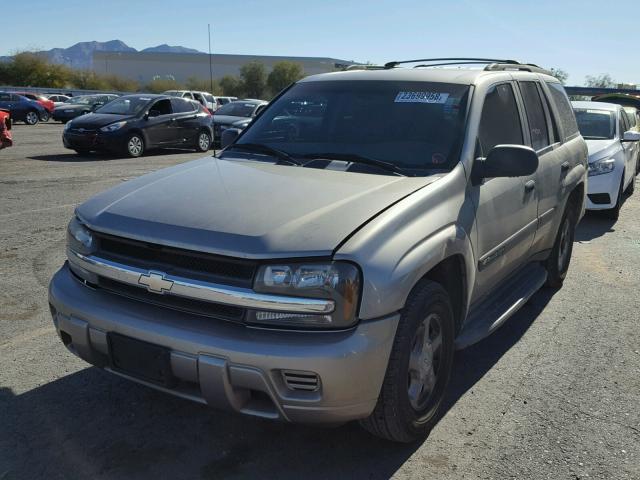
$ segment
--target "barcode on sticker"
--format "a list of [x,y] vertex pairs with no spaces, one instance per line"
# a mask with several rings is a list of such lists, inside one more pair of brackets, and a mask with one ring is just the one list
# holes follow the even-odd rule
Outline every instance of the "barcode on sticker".
[[395,99],[395,103],[421,103],[444,104],[447,100],[449,96],[449,93],[427,92],[399,92]]

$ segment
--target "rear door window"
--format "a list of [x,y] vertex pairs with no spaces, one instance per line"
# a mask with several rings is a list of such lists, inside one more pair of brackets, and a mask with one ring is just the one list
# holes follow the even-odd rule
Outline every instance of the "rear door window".
[[171,101],[174,113],[183,113],[192,112],[197,109],[197,105],[190,101],[186,100],[182,98],[172,98]]
[[525,107],[531,138],[532,148],[537,151],[546,147],[550,144],[549,139],[549,132],[546,120],[546,117],[543,105],[536,82],[528,81],[524,81],[519,83]]
[[171,104],[169,99],[162,99],[164,100],[159,100],[154,103],[150,110],[154,110],[159,112],[158,115],[168,115],[172,113],[172,111]]
[[492,86],[489,90],[485,98],[482,113],[479,132],[479,142],[482,156],[486,156],[493,147],[503,144],[520,145],[524,144],[520,116],[512,86],[508,83]]
[[566,139],[578,134],[578,128],[573,110],[566,93],[564,89],[560,83],[551,82],[547,82],[551,95],[553,101],[559,114],[559,118]]

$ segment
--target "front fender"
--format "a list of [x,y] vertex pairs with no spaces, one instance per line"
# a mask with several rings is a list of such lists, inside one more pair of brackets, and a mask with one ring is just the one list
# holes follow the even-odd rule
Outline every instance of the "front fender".
[[[402,309],[414,285],[442,260],[455,255],[461,256],[464,261],[464,285],[474,285],[475,275],[472,244],[469,234],[475,217],[471,203],[465,196],[466,177],[460,164],[452,172],[397,203],[354,234],[335,254],[334,258],[354,261],[361,267],[363,274],[363,288],[359,315],[361,319],[376,318]],[[466,288],[464,293],[465,305],[469,304],[470,289]]]

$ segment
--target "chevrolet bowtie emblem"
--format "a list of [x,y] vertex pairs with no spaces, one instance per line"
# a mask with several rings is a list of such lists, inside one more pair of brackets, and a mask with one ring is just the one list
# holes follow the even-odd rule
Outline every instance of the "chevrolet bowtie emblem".
[[141,274],[138,280],[138,284],[145,286],[149,292],[158,293],[163,294],[170,291],[174,283],[173,281],[165,279],[163,273],[159,272],[150,272],[146,274]]

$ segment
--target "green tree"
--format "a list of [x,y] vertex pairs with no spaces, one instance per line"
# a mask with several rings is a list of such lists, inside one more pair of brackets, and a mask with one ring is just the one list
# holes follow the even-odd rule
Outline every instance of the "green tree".
[[77,70],[72,73],[71,82],[76,88],[90,90],[105,90],[109,89],[109,85],[104,79],[94,72],[89,70]]
[[257,99],[261,98],[265,95],[267,87],[266,82],[267,77],[266,70],[263,64],[255,61],[243,65],[240,70],[240,76],[242,80],[243,89],[248,97]]
[[267,84],[272,95],[275,95],[288,86],[304,77],[304,72],[301,64],[288,61],[282,61],[275,64],[267,79]]
[[121,92],[125,92],[129,93],[138,91],[140,89],[140,85],[137,81],[130,79],[121,77],[114,75],[106,75],[102,77],[102,78],[110,90]]
[[569,76],[569,74],[564,70],[560,68],[553,68],[553,66],[550,70],[551,74],[555,77],[564,85]]
[[602,74],[594,76],[589,75],[585,77],[585,86],[589,87],[600,88],[611,88],[616,87],[617,84],[612,78],[609,74]]
[[223,95],[228,96],[242,97],[245,96],[244,88],[241,80],[234,76],[230,75],[226,75],[220,79],[219,84],[221,88]]

